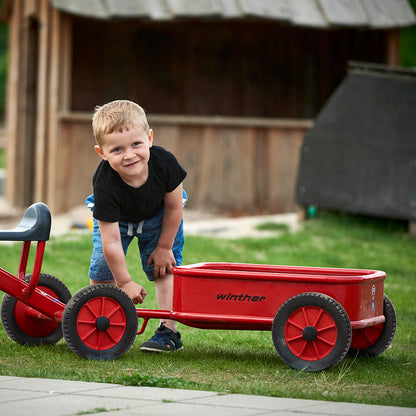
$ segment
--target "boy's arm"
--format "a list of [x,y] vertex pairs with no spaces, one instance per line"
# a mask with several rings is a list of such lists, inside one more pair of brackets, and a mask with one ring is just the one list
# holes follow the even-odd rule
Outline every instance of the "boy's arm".
[[165,276],[167,274],[171,273],[171,269],[176,263],[172,250],[173,244],[182,219],[182,183],[173,191],[165,194],[164,201],[164,209],[161,234],[156,248],[149,257],[148,264],[154,263],[154,273],[156,278]]
[[119,227],[117,222],[111,223],[110,222],[98,221],[101,235],[104,256],[109,267],[114,277],[116,283],[119,288],[126,292],[135,304],[142,303],[146,295],[145,289],[140,285],[133,281],[128,271],[122,246]]

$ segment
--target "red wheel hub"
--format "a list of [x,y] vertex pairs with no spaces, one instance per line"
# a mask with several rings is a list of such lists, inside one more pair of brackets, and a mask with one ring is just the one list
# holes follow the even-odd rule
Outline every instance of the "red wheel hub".
[[303,360],[312,361],[320,360],[329,354],[333,349],[336,343],[338,333],[336,323],[330,314],[325,310],[319,307],[313,306],[305,306],[298,309],[290,315],[285,325],[284,334],[286,343],[290,351],[299,358]]
[[[59,326],[59,322],[52,321],[34,309],[19,301],[17,301],[15,306],[14,315],[16,323],[21,330],[27,335],[33,337],[44,337],[50,334]],[[40,285],[39,289],[58,300],[57,294],[51,289]]]
[[118,302],[111,298],[107,297],[96,297],[85,303],[80,310],[77,317],[77,331],[82,341],[86,346],[95,350],[106,350],[111,348],[118,344],[125,332],[126,324],[126,316],[124,311]]

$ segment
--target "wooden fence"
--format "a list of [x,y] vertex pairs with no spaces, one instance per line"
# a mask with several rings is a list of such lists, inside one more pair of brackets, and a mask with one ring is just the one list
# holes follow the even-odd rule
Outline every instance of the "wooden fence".
[[[189,207],[236,215],[291,212],[295,210],[295,191],[300,149],[305,132],[312,126],[312,121],[222,117],[149,115],[149,123],[154,132],[154,143],[166,148],[174,153],[188,174],[184,184],[189,197]],[[91,177],[100,159],[93,150],[94,142],[91,129],[91,115],[84,113],[61,114],[59,140],[63,150],[58,161],[58,182],[63,184],[56,188],[57,211],[64,211],[82,200],[91,190]]]

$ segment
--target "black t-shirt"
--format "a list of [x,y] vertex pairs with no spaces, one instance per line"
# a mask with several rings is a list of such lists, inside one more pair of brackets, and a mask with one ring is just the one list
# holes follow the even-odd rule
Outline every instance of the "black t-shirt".
[[103,160],[99,165],[93,177],[94,199],[94,211],[93,215],[96,219],[107,222],[127,221],[136,222],[153,217],[163,208],[163,202],[165,193],[170,192],[177,188],[186,176],[186,172],[180,165],[174,155],[163,148],[158,146],[153,146],[150,148],[149,171],[148,178],[145,184],[138,188],[134,188],[123,181],[117,172],[113,170],[108,162]]

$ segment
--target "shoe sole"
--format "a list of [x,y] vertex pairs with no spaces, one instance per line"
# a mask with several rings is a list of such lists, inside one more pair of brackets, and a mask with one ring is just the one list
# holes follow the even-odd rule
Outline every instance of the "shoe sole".
[[164,353],[175,352],[183,349],[184,348],[182,345],[181,347],[176,349],[172,351],[173,350],[165,350],[149,347],[142,347],[141,346],[140,351],[147,352]]

